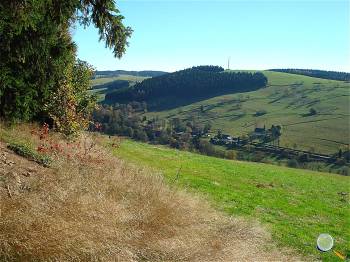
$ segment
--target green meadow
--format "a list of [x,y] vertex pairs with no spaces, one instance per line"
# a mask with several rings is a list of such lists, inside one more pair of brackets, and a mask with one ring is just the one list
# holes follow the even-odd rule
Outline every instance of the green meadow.
[[141,81],[147,78],[144,77],[128,75],[117,75],[119,76],[109,77],[104,77],[98,78],[91,80],[91,83],[93,87],[99,85],[105,84],[116,80],[125,80],[134,82]]
[[270,231],[275,242],[281,247],[290,248],[307,257],[310,256],[314,259],[321,259],[325,261],[340,261],[332,252],[322,253],[315,249],[317,236],[321,233],[329,233],[335,238],[335,250],[343,253],[350,252],[350,222],[349,195],[350,181],[349,177],[258,163],[253,163],[227,160],[204,156],[193,153],[171,149],[161,146],[140,143],[129,140],[124,140],[118,149],[110,147],[114,154],[132,164],[151,169],[155,173],[163,175],[170,184],[199,194],[210,201],[214,207],[231,215],[239,216],[258,221]]
[[91,85],[93,89],[89,91],[97,95],[98,99],[99,102],[103,102],[105,98],[106,93],[110,91],[106,88],[98,88],[98,86],[113,82],[114,81],[122,80],[129,81],[131,86],[132,85],[137,82],[141,82],[148,77],[135,76],[131,75],[117,75],[119,76],[108,77],[104,77],[96,78],[91,80]]

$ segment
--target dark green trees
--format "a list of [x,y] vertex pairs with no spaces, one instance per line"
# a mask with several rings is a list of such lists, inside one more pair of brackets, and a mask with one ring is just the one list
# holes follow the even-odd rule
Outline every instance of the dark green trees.
[[50,104],[54,96],[65,94],[81,97],[76,99],[74,106],[79,107],[83,94],[86,90],[87,81],[75,78],[86,74],[75,70],[89,69],[80,62],[76,62],[75,52],[76,48],[70,36],[69,29],[76,21],[84,25],[93,24],[99,29],[100,39],[105,41],[107,47],[112,48],[116,57],[120,57],[125,51],[127,40],[131,33],[131,29],[122,24],[123,19],[112,0],[34,0],[30,1],[18,0],[1,0],[0,6],[0,118],[11,119],[29,120],[51,115],[46,105]]
[[106,95],[106,102],[112,104],[116,102],[121,103],[128,103],[132,101],[147,102],[150,109],[160,109],[171,108],[207,99],[211,97],[216,96],[233,93],[253,91],[266,86],[267,82],[267,78],[260,72],[255,73],[243,72],[230,72],[224,73],[222,68],[214,66],[201,66],[187,69],[153,78],[147,79],[137,84],[131,88],[115,91]]
[[350,73],[345,72],[327,71],[322,70],[302,69],[272,69],[269,71],[281,72],[293,74],[297,74],[320,78],[344,81],[350,81]]

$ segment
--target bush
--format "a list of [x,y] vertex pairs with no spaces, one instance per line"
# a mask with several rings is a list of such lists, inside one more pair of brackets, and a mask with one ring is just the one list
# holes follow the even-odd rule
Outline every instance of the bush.
[[256,117],[257,117],[267,114],[267,111],[265,110],[258,110],[260,111],[255,111],[257,112],[253,115]]
[[335,162],[336,165],[341,166],[342,166],[346,164],[346,160],[341,158],[337,158]]
[[298,161],[302,163],[309,162],[309,155],[307,154],[301,154],[300,156],[299,154]]
[[48,167],[51,165],[52,161],[52,160],[49,156],[43,155],[38,153],[29,146],[30,145],[17,143],[11,142],[7,147],[14,152],[19,155],[34,161],[46,167]]
[[214,156],[215,154],[215,149],[213,145],[207,141],[203,140],[200,140],[199,142],[198,149],[200,153],[205,154],[210,156]]
[[96,105],[96,96],[91,95],[87,92],[90,87],[90,79],[93,74],[93,67],[86,62],[79,60],[72,67],[67,66],[65,73],[65,80],[61,82],[61,84],[56,92],[53,92],[50,97],[50,102],[46,103],[45,108],[48,114],[54,121],[56,129],[67,136],[76,136],[80,130],[85,129],[88,127],[91,115]]
[[236,152],[232,150],[228,150],[226,153],[226,154],[225,158],[233,160],[237,158],[237,156]]
[[298,167],[298,161],[295,159],[289,159],[287,163],[287,166],[290,167],[294,168]]
[[262,162],[266,155],[262,152],[255,152],[252,157],[252,161],[257,162]]
[[149,141],[148,140],[148,137],[146,133],[146,132],[141,129],[135,129],[134,132],[134,134],[133,138],[140,141],[145,142]]
[[350,172],[349,167],[344,167],[340,169],[340,174],[345,176],[349,176],[350,174]]
[[312,108],[310,108],[309,113],[310,116],[316,115],[317,113],[316,109]]
[[243,151],[238,151],[237,155],[237,159],[240,160],[248,160],[248,153],[247,153]]

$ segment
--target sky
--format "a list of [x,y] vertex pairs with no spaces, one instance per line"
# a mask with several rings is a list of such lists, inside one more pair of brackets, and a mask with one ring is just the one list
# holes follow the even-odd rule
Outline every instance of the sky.
[[350,5],[348,0],[191,0],[120,0],[116,2],[121,14],[125,17],[124,24],[131,27],[134,31],[130,39],[126,54],[120,59],[114,58],[112,51],[105,48],[104,42],[99,42],[98,31],[92,26],[85,28],[77,25],[72,31],[74,40],[78,47],[78,57],[90,63],[98,70],[158,70],[171,72],[198,65],[218,65],[227,68],[227,61],[230,56],[230,69],[246,69],[301,68],[329,70],[350,72]]

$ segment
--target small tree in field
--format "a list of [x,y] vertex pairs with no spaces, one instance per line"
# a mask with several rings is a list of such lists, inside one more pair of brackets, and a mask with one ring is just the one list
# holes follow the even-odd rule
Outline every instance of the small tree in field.
[[316,115],[317,113],[316,109],[312,108],[310,108],[309,113],[310,116]]

